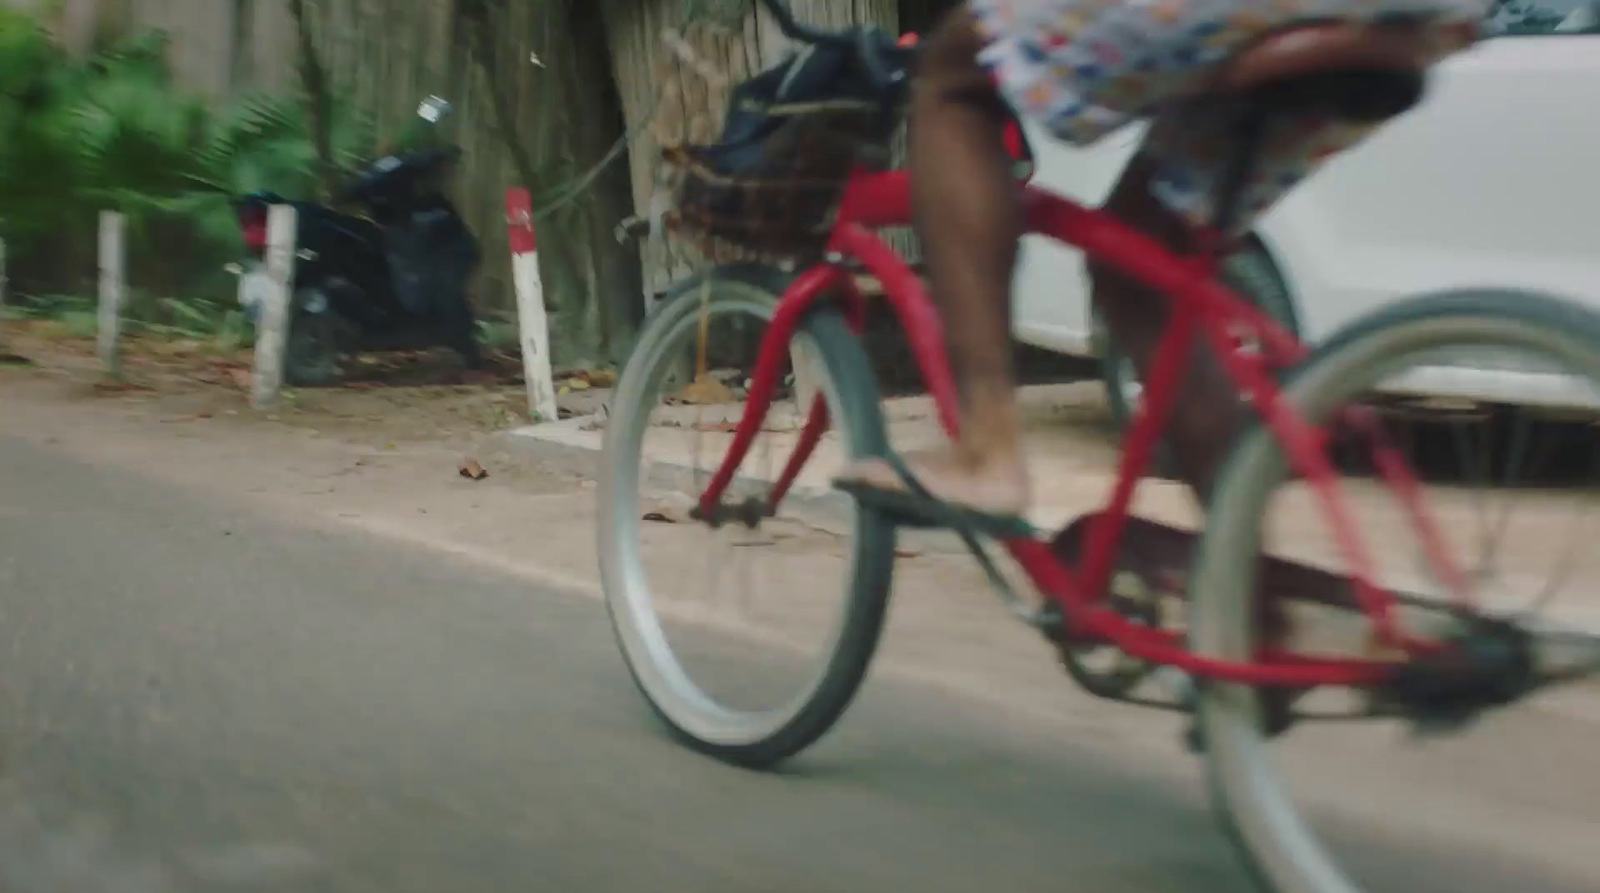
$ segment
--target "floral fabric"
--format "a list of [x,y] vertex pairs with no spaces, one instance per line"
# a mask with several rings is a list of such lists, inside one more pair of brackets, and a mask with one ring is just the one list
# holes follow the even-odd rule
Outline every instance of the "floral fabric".
[[[1153,191],[1164,204],[1196,223],[1211,222],[1217,183],[1234,147],[1227,99],[1193,96],[1197,80],[1260,37],[1296,24],[1328,20],[1375,21],[1399,17],[1424,22],[1435,44],[1436,60],[1467,46],[1478,38],[1489,0],[967,0],[988,44],[978,57],[1019,113],[1042,123],[1058,138],[1085,146],[1137,119],[1152,119],[1144,150],[1158,165]],[[1355,144],[1373,128],[1307,115],[1274,122],[1259,166],[1243,197],[1248,219],[1258,215],[1331,156]]]

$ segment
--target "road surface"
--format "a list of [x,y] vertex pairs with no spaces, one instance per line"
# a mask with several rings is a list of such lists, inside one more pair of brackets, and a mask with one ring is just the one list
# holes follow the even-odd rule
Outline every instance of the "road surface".
[[[94,467],[0,436],[0,889],[8,893],[143,893],[147,891],[648,891],[654,893],[1081,891],[1088,893],[1218,893],[1246,889],[1247,879],[1199,795],[1195,771],[1142,773],[1015,718],[906,682],[875,678],[838,732],[780,776],[749,773],[714,764],[669,743],[648,717],[624,673],[599,604],[437,554],[348,531],[300,527],[107,466]],[[1447,846],[1422,852],[1373,833],[1363,857],[1409,891],[1593,890],[1542,877],[1530,865]]]

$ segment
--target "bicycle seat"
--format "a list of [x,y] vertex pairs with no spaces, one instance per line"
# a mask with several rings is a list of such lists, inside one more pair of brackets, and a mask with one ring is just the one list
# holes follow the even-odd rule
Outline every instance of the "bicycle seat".
[[1415,25],[1386,23],[1328,23],[1297,26],[1270,35],[1224,63],[1208,88],[1214,93],[1243,95],[1268,113],[1313,112],[1353,121],[1380,121],[1407,111],[1421,99],[1430,52],[1424,31]]

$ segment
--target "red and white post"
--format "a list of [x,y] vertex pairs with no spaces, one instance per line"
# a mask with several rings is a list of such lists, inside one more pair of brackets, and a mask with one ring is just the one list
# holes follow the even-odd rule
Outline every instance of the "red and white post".
[[549,327],[538,263],[537,242],[531,215],[531,196],[527,189],[515,188],[507,191],[507,213],[514,281],[516,291],[521,348],[530,415],[537,421],[553,422],[559,419],[550,354]]

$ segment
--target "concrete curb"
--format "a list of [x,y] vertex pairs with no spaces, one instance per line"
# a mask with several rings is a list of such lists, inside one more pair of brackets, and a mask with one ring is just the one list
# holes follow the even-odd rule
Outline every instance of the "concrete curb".
[[[603,431],[584,429],[595,420],[593,416],[565,420],[555,423],[525,426],[500,433],[499,437],[509,451],[535,458],[563,472],[594,478],[599,475],[603,444]],[[796,486],[784,501],[784,512],[840,536],[847,536],[852,522],[853,500],[830,488]],[[897,537],[903,548],[913,551],[938,554],[965,555],[966,549],[957,536],[945,531],[902,529]],[[693,475],[696,470],[679,463],[655,462],[658,472],[664,468],[667,475]],[[671,486],[670,478],[657,476],[657,485],[665,487]]]
[[[566,419],[558,423],[520,427],[506,432],[502,435],[509,449],[558,465],[562,470],[594,477],[599,476],[604,434],[599,430],[585,430],[595,417]],[[829,488],[796,486],[785,501],[785,506],[797,509],[811,521],[821,518],[848,523],[852,504],[849,498]],[[651,464],[659,471],[664,470],[666,474],[688,475],[705,474],[709,469],[695,469],[682,464],[657,460]],[[661,478],[658,485],[667,486],[669,481]],[[766,482],[749,481],[753,484]]]
[[[524,426],[495,433],[494,439],[511,453],[525,455],[556,466],[561,471],[593,479],[598,476],[601,452],[599,431],[589,432],[582,430],[582,425],[592,421],[594,417],[580,417],[558,422]],[[587,434],[595,436],[593,445],[585,444]]]
[[[599,471],[603,439],[602,430],[584,430],[593,420],[593,416],[513,429],[501,435],[510,449],[555,465],[561,471],[594,478]],[[787,512],[840,535],[847,535],[851,520],[852,500],[837,491],[812,487],[797,488],[784,503]],[[898,539],[908,549],[927,553],[965,555],[966,549],[955,535],[947,532],[902,529]],[[1561,625],[1567,631],[1590,635],[1600,635],[1600,608],[1570,608],[1561,615]],[[693,474],[695,470],[681,465],[660,462],[681,474]],[[1489,606],[1511,609],[1517,605]]]

